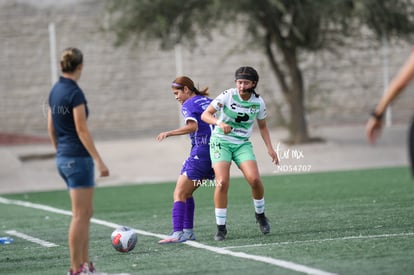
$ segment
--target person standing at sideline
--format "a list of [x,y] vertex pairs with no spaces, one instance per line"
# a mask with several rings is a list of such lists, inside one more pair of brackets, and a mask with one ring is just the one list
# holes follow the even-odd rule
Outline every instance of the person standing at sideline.
[[63,51],[60,61],[62,73],[58,81],[51,90],[49,97],[48,124],[48,132],[52,143],[56,150],[56,164],[59,173],[66,183],[70,197],[72,209],[72,217],[68,234],[68,241],[71,265],[68,275],[91,274],[97,274],[93,265],[89,258],[89,238],[90,222],[93,212],[94,172],[94,164],[96,164],[101,177],[109,176],[109,171],[95,147],[94,142],[87,125],[88,107],[84,94],[77,83],[81,76],[83,68],[83,54],[78,48],[68,48]]
[[[369,142],[374,144],[381,132],[383,125],[383,120],[384,114],[387,108],[394,100],[404,89],[410,82],[414,77],[414,47],[408,59],[397,75],[394,78],[390,84],[374,109],[372,110],[371,115],[366,124],[366,134]],[[412,119],[411,124],[409,131],[409,154],[412,173],[414,177],[414,119]]]
[[[256,220],[262,233],[267,235],[270,231],[270,226],[264,212],[265,208],[264,191],[252,145],[249,139],[251,135],[254,122],[256,119],[262,137],[273,163],[278,164],[279,160],[277,154],[273,148],[266,122],[266,113],[265,104],[263,100],[255,91],[259,78],[257,71],[251,67],[241,67],[235,71],[235,77],[236,87],[226,90],[214,99],[207,109],[202,113],[201,119],[210,124],[216,125],[210,141],[210,153],[216,178],[216,184],[214,196],[215,212],[217,228],[217,232],[214,239],[220,241],[225,239],[227,232],[226,224],[228,199],[227,195],[230,183],[230,170],[231,162],[234,161],[242,172],[251,187]],[[214,117],[216,112],[220,113],[218,118]]]
[[185,125],[180,128],[160,133],[156,138],[160,142],[168,137],[189,134],[191,141],[191,151],[189,156],[185,161],[182,167],[181,172],[177,180],[175,189],[173,195],[172,221],[173,229],[173,233],[166,239],[159,241],[160,244],[177,243],[183,242],[187,240],[196,240],[193,230],[195,205],[193,196],[193,192],[199,187],[202,180],[214,180],[214,172],[212,168],[209,150],[209,144],[211,133],[211,126],[201,120],[201,114],[211,102],[207,92],[208,88],[200,91],[195,87],[193,81],[188,77],[182,76],[176,78],[172,83],[172,91],[176,99],[182,106],[181,110],[184,117]]

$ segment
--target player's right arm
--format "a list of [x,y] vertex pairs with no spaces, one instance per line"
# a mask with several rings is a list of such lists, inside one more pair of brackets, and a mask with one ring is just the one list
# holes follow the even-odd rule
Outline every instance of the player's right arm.
[[160,142],[168,137],[173,136],[183,135],[192,133],[193,132],[197,131],[198,127],[198,125],[196,121],[192,120],[187,120],[187,121],[186,125],[180,128],[173,130],[160,133],[157,137],[157,140]]
[[206,123],[215,125],[223,130],[224,134],[227,134],[231,132],[232,128],[227,124],[219,120],[219,119],[215,117],[215,113],[218,111],[210,104],[204,112],[202,113],[201,118]]
[[48,134],[50,138],[51,142],[55,149],[57,149],[57,143],[55,131],[53,124],[52,115],[51,107],[50,109],[49,107],[48,112],[48,124],[47,122],[48,130]]

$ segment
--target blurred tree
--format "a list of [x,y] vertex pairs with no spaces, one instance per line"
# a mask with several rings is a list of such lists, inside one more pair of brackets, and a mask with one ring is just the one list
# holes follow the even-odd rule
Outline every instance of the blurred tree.
[[302,71],[299,65],[298,54],[302,52],[314,52],[344,46],[350,38],[357,36],[363,29],[370,30],[376,39],[390,38],[409,39],[414,32],[413,1],[409,0],[108,0],[109,22],[109,29],[117,34],[117,43],[122,44],[130,40],[157,40],[164,49],[170,49],[178,43],[194,43],[198,35],[209,36],[213,30],[224,29],[227,24],[236,24],[243,27],[246,33],[244,37],[246,45],[258,45],[266,55],[290,108],[290,118],[288,124],[291,143],[303,143],[312,141],[309,135],[304,102],[305,91]]

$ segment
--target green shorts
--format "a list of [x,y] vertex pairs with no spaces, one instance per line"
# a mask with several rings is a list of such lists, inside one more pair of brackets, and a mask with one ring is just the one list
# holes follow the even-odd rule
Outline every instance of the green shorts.
[[213,164],[221,161],[230,162],[234,161],[238,166],[245,161],[250,160],[256,160],[255,154],[254,154],[252,145],[250,141],[246,141],[240,144],[237,144],[214,137],[211,137],[210,142],[210,154],[211,160]]

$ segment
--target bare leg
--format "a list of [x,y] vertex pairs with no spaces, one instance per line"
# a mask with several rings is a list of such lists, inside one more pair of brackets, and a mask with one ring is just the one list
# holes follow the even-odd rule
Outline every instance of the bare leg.
[[259,173],[258,167],[256,161],[252,160],[248,160],[240,164],[240,168],[249,184],[251,187],[252,192],[252,196],[253,198],[258,200],[263,198],[264,196],[264,189]]
[[260,178],[259,172],[256,161],[252,160],[244,161],[240,166],[240,170],[241,169],[246,179],[251,187],[253,200],[255,211],[256,220],[259,224],[260,231],[264,234],[268,234],[270,231],[270,226],[266,217],[264,213],[265,208],[264,201],[264,188],[262,182]]
[[213,168],[215,173],[216,187],[215,186],[214,200],[215,208],[227,208],[227,195],[229,187],[230,171],[230,167],[231,163],[222,161],[223,162],[218,162],[213,164]]
[[193,193],[197,188],[198,186],[190,179],[186,176],[184,175],[180,175],[177,181],[173,196],[174,200],[174,202],[178,201],[185,202],[187,198],[191,197]]
[[86,262],[89,262],[89,239],[90,219],[93,213],[93,196],[94,188],[79,188],[70,190],[70,195],[72,206],[72,218],[69,229],[68,240],[71,262],[71,267],[74,271],[78,270],[80,266]]

